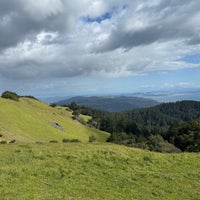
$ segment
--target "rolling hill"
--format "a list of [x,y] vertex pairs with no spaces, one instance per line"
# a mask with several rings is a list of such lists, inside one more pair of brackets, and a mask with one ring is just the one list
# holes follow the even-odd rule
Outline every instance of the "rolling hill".
[[108,133],[92,128],[85,126],[81,124],[77,121],[72,120],[72,115],[70,111],[65,108],[59,107],[54,108],[49,106],[49,104],[44,103],[31,98],[26,98],[24,97],[19,99],[19,102],[7,99],[0,98],[0,136],[1,134],[0,140],[16,140],[16,142],[23,142],[30,143],[38,141],[47,142],[53,140],[62,141],[62,139],[77,139],[85,143],[91,135],[94,135],[98,141],[105,141],[109,135]]
[[91,97],[77,96],[78,97],[73,97],[69,99],[63,100],[56,103],[58,105],[67,105],[73,102],[78,103],[76,104],[84,105],[95,109],[104,110],[102,111],[116,112],[134,109],[139,108],[145,108],[157,105],[159,104],[157,101],[150,99],[138,97],[128,96],[110,96],[112,97],[100,96],[99,97],[95,96]]
[[[110,134],[81,124],[77,121],[72,119],[72,113],[67,107],[52,107],[45,103],[30,98],[24,97],[16,101],[0,98],[0,140],[17,140],[14,144],[0,144],[0,199],[10,200],[33,199],[41,200],[45,199],[54,200],[75,200],[79,199],[92,200],[96,199],[113,200],[129,200],[133,199],[140,200],[168,200],[175,199],[177,200],[188,199],[198,200],[200,195],[200,153],[163,154],[109,143],[105,143]],[[62,138],[71,139],[78,139],[82,143],[62,143]],[[89,143],[88,139],[91,135],[95,136],[99,142]],[[90,119],[90,116],[80,115],[81,118],[86,121]],[[51,140],[58,140],[57,144],[48,143]],[[36,141],[44,141],[43,145],[36,144]]]
[[[93,109],[73,103],[69,105],[76,115],[80,113],[92,116],[88,123],[95,127],[97,127],[101,130],[111,133],[111,135],[108,140],[110,142],[114,142],[118,144],[122,144],[130,146],[138,147],[161,152],[177,152],[181,150],[184,151],[200,151],[200,136],[199,132],[200,124],[200,102],[194,101],[182,101],[174,103],[165,103],[149,108],[137,109],[124,112],[114,113],[107,112]],[[178,130],[178,133],[176,129],[180,129],[180,133]],[[174,130],[171,128],[175,125]],[[185,125],[184,122],[188,122]]]

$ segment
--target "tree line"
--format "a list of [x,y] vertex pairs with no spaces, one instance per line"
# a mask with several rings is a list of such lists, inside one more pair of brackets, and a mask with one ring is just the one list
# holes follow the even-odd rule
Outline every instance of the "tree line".
[[134,110],[129,111],[125,112],[114,113],[106,112],[99,110],[93,109],[86,106],[79,105],[74,102],[67,106],[73,111],[74,116],[78,116],[80,114],[89,115],[93,117],[88,121],[88,126],[93,126],[101,130],[109,132],[111,134],[107,142],[113,142],[118,144],[122,144],[133,147],[137,147],[160,152],[177,152],[184,151],[195,152],[200,151],[200,106],[200,102],[194,101],[181,101],[174,103],[164,103],[154,107]]

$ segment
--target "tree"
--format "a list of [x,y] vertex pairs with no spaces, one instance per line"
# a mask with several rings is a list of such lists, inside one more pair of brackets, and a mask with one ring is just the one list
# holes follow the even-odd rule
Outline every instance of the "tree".
[[200,119],[196,119],[198,120],[193,120],[188,122],[182,123],[178,123],[174,125],[170,128],[166,137],[170,143],[172,143],[183,151],[195,152],[199,152],[200,150]]
[[14,92],[8,91],[6,91],[2,93],[1,97],[3,98],[10,99],[15,101],[19,101],[20,96]]

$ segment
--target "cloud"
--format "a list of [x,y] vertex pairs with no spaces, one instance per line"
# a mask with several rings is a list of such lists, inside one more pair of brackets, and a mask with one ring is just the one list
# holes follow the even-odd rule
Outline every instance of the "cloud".
[[[159,2],[151,5],[147,4],[130,5],[126,7],[126,13],[122,17],[117,23],[111,32],[108,38],[100,45],[96,47],[97,52],[110,51],[120,48],[125,49],[129,49],[138,46],[151,44],[155,42],[163,42],[177,40],[183,40],[189,45],[194,44],[199,44],[200,38],[199,32],[200,30],[199,22],[198,20],[200,16],[199,10],[200,6],[196,1],[165,1],[163,0]],[[157,2],[156,0],[151,2]]]
[[35,1],[31,1],[21,0],[21,4],[25,5],[23,9],[25,13],[30,15],[34,20],[40,21],[52,16],[57,16],[63,13],[63,5],[62,1],[58,0],[51,0]]
[[199,20],[200,16],[200,4],[195,0],[171,0],[167,1],[163,0],[155,0],[149,1],[133,0],[75,0],[71,1],[59,0],[44,0],[40,1],[34,0],[0,0],[0,75],[1,81],[3,80],[5,85],[14,84],[23,81],[30,85],[42,83],[44,79],[54,82],[55,80],[68,79],[72,77],[115,77],[134,76],[155,71],[164,71],[192,67],[200,67],[199,63],[187,62],[182,58],[187,58],[188,55],[198,55],[200,48],[200,24]]
[[23,42],[27,39],[32,37],[43,31],[52,32],[57,32],[62,35],[67,33],[71,27],[71,20],[72,22],[74,17],[71,13],[70,6],[66,3],[62,3],[65,1],[57,0],[46,0],[40,1],[28,0],[30,1],[22,0],[15,0],[14,3],[10,0],[4,0],[0,2],[0,8],[2,12],[0,12],[0,48],[3,50],[10,47],[16,47],[19,43]]

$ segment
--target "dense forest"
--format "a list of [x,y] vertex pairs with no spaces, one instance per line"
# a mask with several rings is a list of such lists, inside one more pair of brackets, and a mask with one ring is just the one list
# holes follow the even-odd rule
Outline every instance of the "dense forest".
[[111,133],[111,135],[107,142],[113,142],[119,144],[123,144],[129,146],[142,148],[154,151],[163,152],[177,152],[184,151],[195,152],[200,151],[200,102],[192,101],[182,101],[174,103],[164,103],[154,107],[134,110],[128,111],[127,112],[111,113],[93,109],[85,106],[79,105],[74,102],[67,106],[73,110],[73,117],[79,119],[79,114],[83,114],[92,116],[91,120],[87,121],[89,126],[93,126],[101,130]]

